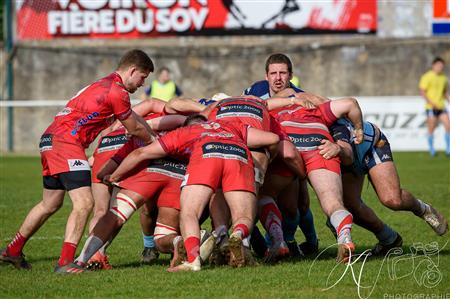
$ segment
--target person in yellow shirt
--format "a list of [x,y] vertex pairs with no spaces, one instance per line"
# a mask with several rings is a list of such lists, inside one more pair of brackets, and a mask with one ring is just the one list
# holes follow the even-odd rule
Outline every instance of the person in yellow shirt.
[[298,76],[294,75],[293,75],[290,81],[290,82],[298,88],[300,88],[300,81]]
[[433,140],[434,138],[433,133],[438,124],[439,120],[444,125],[446,133],[445,132],[446,148],[446,155],[450,157],[450,123],[448,113],[445,104],[445,100],[450,101],[447,91],[448,85],[448,79],[443,72],[445,64],[444,60],[437,56],[433,61],[431,70],[422,75],[419,84],[420,93],[424,98],[426,103],[425,107],[426,109],[428,133],[428,140],[430,155],[435,157],[436,153],[433,144]]
[[157,80],[152,81],[151,85],[145,89],[145,98],[149,97],[163,100],[167,102],[173,98],[181,96],[182,92],[180,88],[171,80],[170,75],[170,70],[166,67],[162,67],[158,70],[157,75],[158,75]]

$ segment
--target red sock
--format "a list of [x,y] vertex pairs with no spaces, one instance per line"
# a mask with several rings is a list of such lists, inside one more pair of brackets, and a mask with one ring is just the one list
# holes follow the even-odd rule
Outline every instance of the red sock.
[[58,263],[59,266],[63,266],[73,262],[74,260],[75,253],[77,248],[77,245],[72,243],[66,242],[64,242],[63,245],[60,258],[58,262]]
[[261,206],[261,211],[260,220],[263,225],[266,229],[267,231],[269,230],[271,225],[275,222],[277,224],[281,226],[282,221],[282,217],[281,213],[274,200],[267,196],[262,198],[261,198],[258,204]]
[[192,236],[190,237],[188,237],[184,242],[187,254],[188,262],[191,263],[199,256],[200,252],[200,239],[196,237]]
[[22,250],[28,238],[26,238],[18,232],[17,233],[14,239],[10,242],[6,249],[6,253],[11,256],[20,256],[22,252]]
[[241,231],[242,235],[242,239],[243,239],[249,236],[249,229],[247,225],[241,223],[241,224],[236,225],[234,228],[233,232],[240,231]]
[[337,229],[337,232],[338,236],[340,235],[342,231],[346,229],[351,230],[353,221],[353,218],[351,214],[349,213],[340,223]]

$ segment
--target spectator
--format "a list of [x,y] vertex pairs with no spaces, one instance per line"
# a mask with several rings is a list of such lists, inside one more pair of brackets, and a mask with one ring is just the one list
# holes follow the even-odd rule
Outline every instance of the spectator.
[[438,120],[445,126],[446,155],[450,157],[450,123],[448,113],[445,104],[445,100],[450,101],[447,91],[448,83],[448,79],[443,72],[445,64],[444,60],[437,56],[433,61],[431,68],[429,71],[422,75],[419,85],[420,92],[426,102],[425,108],[426,108],[428,135],[428,140],[430,155],[435,157],[436,153],[433,144],[434,138],[433,133],[438,124]]
[[177,96],[181,96],[182,92],[180,88],[171,80],[170,75],[170,71],[167,67],[163,67],[158,70],[157,75],[158,75],[157,80],[152,81],[151,85],[145,91],[145,98],[150,97],[159,99],[163,100],[167,102],[171,99]]

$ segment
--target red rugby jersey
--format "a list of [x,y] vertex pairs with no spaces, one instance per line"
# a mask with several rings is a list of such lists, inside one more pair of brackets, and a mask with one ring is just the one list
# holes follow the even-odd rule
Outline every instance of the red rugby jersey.
[[124,120],[128,118],[132,113],[129,95],[123,84],[121,77],[117,73],[113,73],[88,86],[83,89],[69,101],[64,109],[56,115],[53,122],[46,130],[44,134],[52,134],[54,140],[78,144],[84,148],[87,148],[100,132],[112,124],[115,119]]

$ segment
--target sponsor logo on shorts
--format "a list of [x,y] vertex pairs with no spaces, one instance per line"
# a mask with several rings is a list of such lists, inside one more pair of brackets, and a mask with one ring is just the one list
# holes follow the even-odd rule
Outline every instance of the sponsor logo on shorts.
[[157,173],[177,179],[181,180],[184,178],[186,171],[186,167],[187,167],[185,163],[182,163],[175,160],[165,159],[160,159],[152,161],[151,161],[149,166],[147,168],[147,172]]
[[43,136],[42,134],[39,145],[39,150],[40,152],[44,152],[50,150],[52,150],[52,139],[53,135],[51,134],[44,134]]
[[327,139],[327,137],[323,135],[319,134],[288,134],[289,137],[299,151],[309,151],[316,150],[321,143],[322,140]]
[[108,151],[116,150],[122,147],[128,140],[126,136],[126,134],[119,134],[121,135],[111,136],[107,136],[103,137],[99,145],[97,152],[100,153]]
[[229,144],[217,142],[212,142],[202,145],[203,154],[202,158],[218,158],[227,159],[238,160],[244,163],[248,163],[248,157],[246,149],[237,145],[233,144]]
[[224,106],[220,106],[218,112],[217,110],[216,118],[219,119],[229,117],[248,117],[256,119],[260,121],[262,121],[263,117],[263,110],[260,108],[251,105],[239,104],[231,104]]
[[386,154],[383,154],[382,159],[381,157],[382,162],[384,160],[390,160],[391,159],[390,155]]
[[75,171],[90,170],[90,167],[88,161],[79,159],[68,159],[67,161],[69,166],[69,170],[71,171]]
[[76,135],[81,128],[83,126],[84,126],[92,120],[100,115],[100,113],[98,112],[93,112],[81,118],[75,123],[74,127],[71,132],[71,135]]

